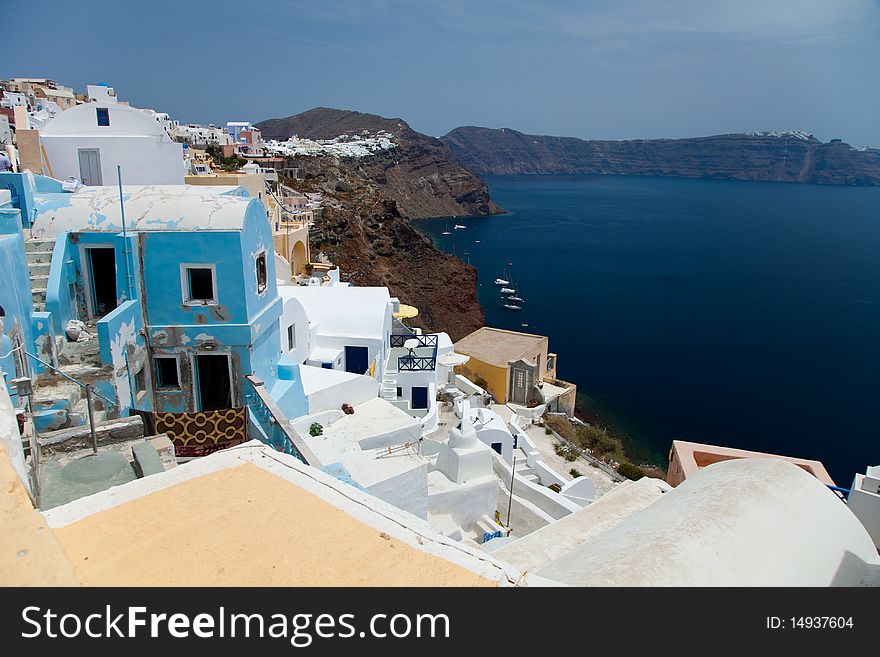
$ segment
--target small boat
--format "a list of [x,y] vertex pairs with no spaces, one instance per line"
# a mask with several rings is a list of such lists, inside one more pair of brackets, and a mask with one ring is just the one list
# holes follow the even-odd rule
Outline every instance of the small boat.
[[511,294],[511,295],[516,293],[516,290],[512,288],[506,287],[502,287],[500,291],[500,293],[505,294]]
[[442,235],[450,235],[451,233],[449,229],[448,223],[447,221],[445,228],[445,229],[442,233]]
[[516,296],[509,296],[508,298],[507,296],[507,301],[512,302],[522,302],[525,300],[520,297]]
[[509,281],[505,279],[501,278],[496,278],[495,280],[495,284],[501,286],[505,286],[509,285]]
[[479,244],[480,242],[480,240],[475,240],[475,243]]
[[467,227],[464,225],[456,224],[455,226],[454,224],[454,229],[464,229]]
[[503,306],[505,309],[518,311],[523,309],[521,305],[506,303]]

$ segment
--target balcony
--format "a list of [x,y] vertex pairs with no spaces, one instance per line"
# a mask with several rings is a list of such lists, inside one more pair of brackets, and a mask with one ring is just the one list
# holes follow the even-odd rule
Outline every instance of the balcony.
[[389,359],[389,363],[397,363],[397,372],[435,371],[436,367],[438,340],[438,335],[392,334],[390,338],[391,353]]

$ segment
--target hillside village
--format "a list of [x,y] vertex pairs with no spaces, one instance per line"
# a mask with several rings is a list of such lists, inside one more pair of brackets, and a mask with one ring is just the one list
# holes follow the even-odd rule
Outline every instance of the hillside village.
[[[360,286],[314,243],[325,200],[300,186],[301,157],[361,158],[397,148],[396,136],[384,131],[340,135],[331,139],[269,139],[249,121],[233,120],[224,126],[184,124],[157,110],[131,107],[107,84],[88,85],[82,94],[46,78],[0,80],[0,141],[10,163],[0,176],[0,472],[6,493],[0,509],[8,533],[0,541],[0,582],[7,584],[145,584],[702,585],[880,585],[880,465],[838,486],[818,461],[675,441],[666,480],[629,472],[570,440],[581,423],[574,416],[577,386],[564,379],[566,355],[553,353],[548,337],[485,326],[459,339],[415,326],[420,309],[382,286]],[[142,537],[162,525],[163,550],[146,550]],[[221,542],[235,549],[174,560],[183,544],[190,556]],[[399,560],[386,555],[399,544]]]

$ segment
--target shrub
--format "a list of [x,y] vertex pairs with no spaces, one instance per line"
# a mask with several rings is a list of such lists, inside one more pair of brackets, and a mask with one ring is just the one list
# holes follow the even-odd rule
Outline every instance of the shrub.
[[618,473],[631,480],[637,480],[646,475],[642,469],[627,462],[622,462],[617,468]]
[[572,477],[576,479],[577,478],[583,476],[581,472],[574,468],[572,468],[569,473]]
[[321,424],[317,422],[315,422],[310,425],[309,434],[314,437],[319,436],[323,434],[323,428]]
[[545,427],[545,434],[548,435],[553,435],[553,431],[549,427]]

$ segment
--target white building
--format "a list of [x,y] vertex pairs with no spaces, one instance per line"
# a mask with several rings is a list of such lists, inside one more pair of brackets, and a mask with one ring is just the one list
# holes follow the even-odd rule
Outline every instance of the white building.
[[[183,184],[185,173],[182,146],[171,139],[163,125],[141,110],[107,100],[116,96],[105,95],[105,100],[86,103],[73,107],[48,121],[41,133],[41,141],[54,176],[61,179],[75,176],[88,186],[110,185],[118,183],[117,165],[121,166],[124,184]],[[111,88],[98,86],[98,90]]]

